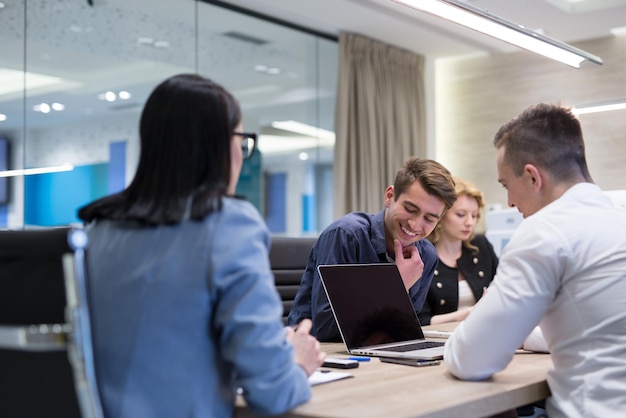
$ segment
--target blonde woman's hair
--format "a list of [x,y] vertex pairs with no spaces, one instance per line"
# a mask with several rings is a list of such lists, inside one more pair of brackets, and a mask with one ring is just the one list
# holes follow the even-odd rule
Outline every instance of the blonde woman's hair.
[[[474,184],[466,180],[457,177],[453,177],[455,184],[455,191],[457,198],[461,196],[467,196],[476,200],[479,210],[477,219],[480,219],[480,211],[485,206],[483,194]],[[442,221],[438,222],[433,232],[426,238],[431,241],[435,246],[440,239],[441,235]],[[471,240],[475,237],[473,231],[468,239],[463,241],[463,245],[467,248],[478,251],[477,247],[471,244]]]

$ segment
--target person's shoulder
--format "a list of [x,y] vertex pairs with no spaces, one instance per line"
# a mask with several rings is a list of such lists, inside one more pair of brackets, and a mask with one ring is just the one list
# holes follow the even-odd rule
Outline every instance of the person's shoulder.
[[359,211],[354,211],[356,212],[351,212],[338,219],[337,222],[349,223],[362,224],[367,224],[371,223],[372,219],[374,218],[375,214],[368,213]]
[[480,248],[484,248],[490,246],[490,242],[484,234],[476,234],[470,242],[471,244]]
[[367,241],[371,241],[373,232],[376,229],[373,224],[374,215],[363,212],[351,212],[337,219],[327,226],[320,234],[315,245],[316,247],[331,246],[339,242],[349,245]]
[[423,257],[424,254],[432,254],[436,256],[436,249],[434,245],[428,239],[424,238],[416,242],[416,244],[415,244],[418,248]]
[[222,207],[219,213],[218,217],[223,220],[237,220],[238,222],[242,222],[246,220],[256,224],[264,224],[262,217],[256,207],[249,202],[241,199],[229,197],[225,197],[222,201]]
[[326,232],[338,229],[343,229],[349,231],[353,231],[365,228],[369,229],[370,226],[375,215],[364,212],[351,212],[337,219],[330,224],[323,232]]
[[245,213],[259,213],[255,206],[251,203],[243,199],[232,197],[224,197],[222,201],[223,202],[223,206],[222,210],[238,212]]

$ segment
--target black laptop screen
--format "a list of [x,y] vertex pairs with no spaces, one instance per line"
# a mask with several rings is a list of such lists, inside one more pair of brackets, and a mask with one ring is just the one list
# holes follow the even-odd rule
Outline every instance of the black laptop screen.
[[418,319],[395,264],[347,264],[345,265],[319,266],[320,275],[344,341],[349,349],[380,344],[424,338]]

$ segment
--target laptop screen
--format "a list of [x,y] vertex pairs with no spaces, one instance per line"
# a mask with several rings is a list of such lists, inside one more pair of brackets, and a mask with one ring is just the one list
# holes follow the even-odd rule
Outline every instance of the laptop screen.
[[342,336],[348,349],[424,338],[418,319],[407,293],[396,265],[390,264],[362,264],[320,265],[318,269]]

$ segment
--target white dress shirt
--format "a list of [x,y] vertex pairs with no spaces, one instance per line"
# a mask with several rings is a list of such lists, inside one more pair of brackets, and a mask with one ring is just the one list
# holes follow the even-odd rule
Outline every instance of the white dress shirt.
[[595,184],[582,183],[572,187],[558,199],[523,221],[504,250],[494,279],[488,291],[465,321],[460,324],[446,344],[445,361],[451,373],[462,379],[473,380],[484,379],[505,368],[535,326],[540,325],[555,367],[548,373],[548,382],[552,395],[547,401],[547,411],[550,417],[607,417],[622,416],[626,410],[626,210],[617,207]]

